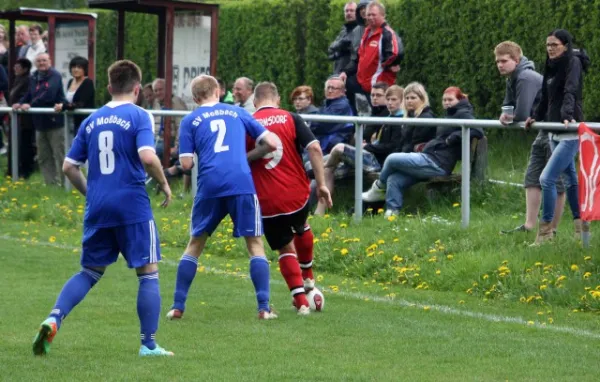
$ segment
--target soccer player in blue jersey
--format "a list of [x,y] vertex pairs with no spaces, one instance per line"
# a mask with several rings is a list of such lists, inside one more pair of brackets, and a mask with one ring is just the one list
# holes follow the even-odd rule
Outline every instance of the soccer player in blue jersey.
[[173,308],[167,314],[167,319],[178,319],[182,317],[189,289],[197,272],[198,259],[204,248],[207,240],[224,217],[229,213],[234,223],[233,237],[245,237],[250,257],[250,275],[255,289],[258,306],[258,319],[273,319],[278,317],[271,310],[269,304],[269,264],[266,258],[261,236],[263,233],[261,213],[246,155],[246,134],[272,150],[276,149],[276,142],[271,134],[244,109],[219,102],[219,86],[216,78],[206,75],[201,75],[193,80],[191,84],[194,101],[200,106],[182,120],[180,130],[180,162],[184,169],[192,169],[194,153],[198,155],[198,188],[193,207],[191,221],[191,238],[178,266]]
[[[160,259],[160,245],[148,195],[145,189],[145,171],[157,180],[165,197],[163,206],[167,206],[171,199],[171,191],[154,150],[153,118],[149,113],[134,104],[140,91],[141,71],[135,63],[125,60],[113,63],[108,70],[109,88],[113,100],[83,121],[63,165],[63,171],[76,189],[86,197],[81,262],[82,269],[65,284],[48,318],[42,323],[33,343],[34,355],[48,354],[52,342],[64,319],[102,277],[107,266],[115,262],[120,252],[126,260],[128,267],[135,268],[139,282],[137,309],[141,327],[141,339],[140,356],[174,355],[157,345],[155,339],[161,306],[157,264]],[[87,180],[79,169],[87,160],[89,165]]]

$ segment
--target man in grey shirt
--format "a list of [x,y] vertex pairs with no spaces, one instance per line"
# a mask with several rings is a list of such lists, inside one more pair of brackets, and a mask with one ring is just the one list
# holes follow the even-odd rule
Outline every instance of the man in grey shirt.
[[[531,116],[533,109],[539,100],[543,77],[535,71],[534,63],[522,55],[522,51],[519,45],[510,41],[506,41],[497,45],[494,51],[496,59],[496,65],[501,75],[506,77],[506,91],[503,106],[514,106],[514,122],[522,122]],[[526,171],[524,185],[526,192],[526,222],[516,228],[500,231],[504,234],[519,232],[528,232],[536,228],[542,198],[541,193],[540,176],[551,154],[547,133],[541,129],[532,145],[528,166]],[[565,203],[565,191],[563,182],[559,181],[557,185],[558,195],[552,227],[555,232],[560,221]],[[506,114],[502,114],[499,121],[507,126],[509,120]]]
[[242,107],[250,113],[254,113],[256,110],[254,103],[254,97],[253,93],[254,87],[254,82],[250,79],[246,77],[241,77],[235,80],[233,91],[233,96],[236,106]]

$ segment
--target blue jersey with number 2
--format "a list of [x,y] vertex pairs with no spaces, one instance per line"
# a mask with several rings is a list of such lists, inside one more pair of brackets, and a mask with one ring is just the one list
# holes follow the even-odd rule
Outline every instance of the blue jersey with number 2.
[[191,157],[196,153],[198,157],[197,199],[207,199],[234,195],[255,194],[255,190],[246,154],[246,134],[259,141],[267,132],[264,127],[242,108],[221,103],[215,104],[204,104],[183,119],[180,128],[180,157]]
[[147,111],[131,103],[125,102],[110,102],[83,121],[65,160],[81,166],[88,160],[86,207],[84,221],[84,227],[96,228],[111,227],[149,221],[153,218],[149,198],[145,189],[145,170],[137,152],[147,149],[154,150],[153,118]]

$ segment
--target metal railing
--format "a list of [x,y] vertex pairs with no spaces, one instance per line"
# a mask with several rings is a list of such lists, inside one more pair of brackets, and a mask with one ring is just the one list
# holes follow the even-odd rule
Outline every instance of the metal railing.
[[[461,143],[462,160],[461,165],[461,224],[463,228],[469,227],[470,217],[470,157],[471,153],[470,146],[470,128],[499,129],[524,129],[524,123],[517,123],[507,126],[503,125],[497,120],[488,120],[430,119],[373,117],[333,116],[329,115],[309,115],[300,115],[309,122],[351,123],[355,125],[355,144],[356,150],[355,165],[354,220],[359,222],[362,218],[363,203],[362,199],[363,179],[363,161],[362,157],[363,125],[393,125],[397,126],[406,125],[412,126],[461,127],[462,138]],[[11,118],[11,147],[13,179],[18,179],[18,143],[17,118]],[[547,129],[577,132],[579,123],[571,123],[567,129],[562,123],[537,122],[532,125],[533,130]],[[13,115],[22,113],[41,114],[47,114],[56,113],[50,108],[33,108],[26,112],[20,111],[16,112],[7,107],[0,109],[0,115],[7,113]],[[149,111],[155,116],[184,116],[192,112],[190,111],[151,110]],[[93,113],[97,109],[79,109],[62,114],[80,114],[85,115]],[[197,166],[194,166],[192,178],[192,194],[196,193]],[[65,147],[68,147],[68,123],[65,117]],[[586,123],[591,129],[600,130],[600,123]],[[66,181],[65,187],[69,187]]]

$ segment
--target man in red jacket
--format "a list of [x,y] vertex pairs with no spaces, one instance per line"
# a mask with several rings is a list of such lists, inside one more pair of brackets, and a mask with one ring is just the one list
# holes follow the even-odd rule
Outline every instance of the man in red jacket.
[[[361,41],[358,51],[358,61],[356,75],[354,76],[350,73],[341,73],[340,77],[345,80],[348,78],[347,87],[349,93],[360,93],[367,95],[369,94],[373,85],[378,82],[385,82],[390,86],[395,83],[397,73],[400,69],[400,62],[403,56],[403,48],[402,43],[394,30],[386,23],[385,16],[385,6],[377,1],[373,1],[367,5],[366,13],[367,23],[367,27]],[[353,99],[353,94],[347,98]]]

